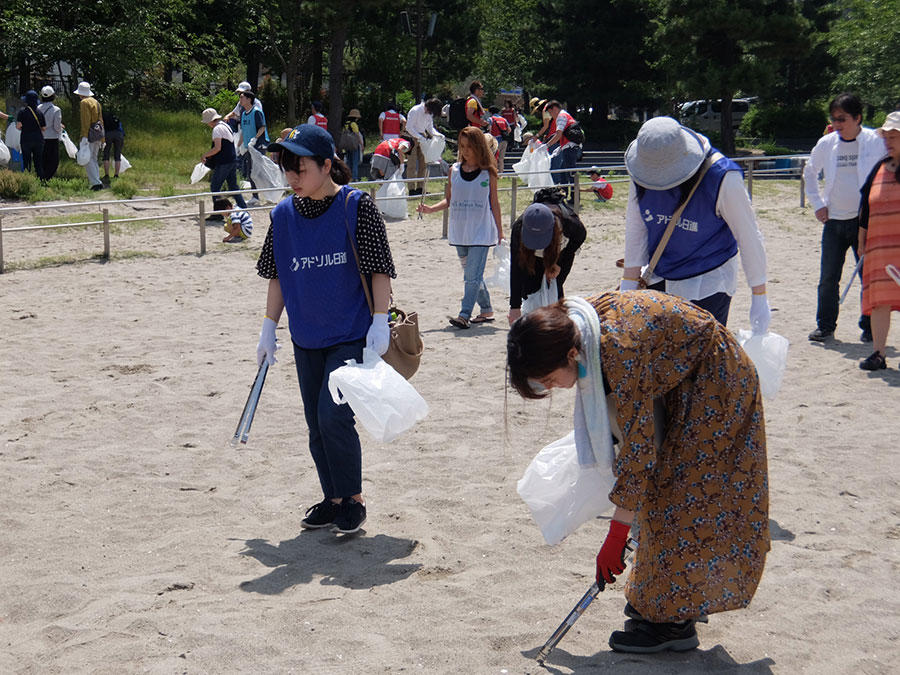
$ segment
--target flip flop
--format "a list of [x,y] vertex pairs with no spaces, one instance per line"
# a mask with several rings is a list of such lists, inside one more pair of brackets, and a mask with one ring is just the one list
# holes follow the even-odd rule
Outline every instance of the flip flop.
[[471,319],[470,323],[476,324],[487,323],[495,321],[494,315],[489,317],[482,314],[479,315]]
[[460,329],[466,329],[470,328],[470,324],[469,320],[459,316],[457,317],[450,317],[449,320],[450,324]]

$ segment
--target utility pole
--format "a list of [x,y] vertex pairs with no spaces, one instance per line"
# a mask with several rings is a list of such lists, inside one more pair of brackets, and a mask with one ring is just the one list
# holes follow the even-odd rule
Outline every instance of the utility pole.
[[423,0],[417,0],[416,5],[415,35],[416,39],[416,68],[414,84],[414,103],[418,104],[422,91],[422,57],[424,33],[423,28]]

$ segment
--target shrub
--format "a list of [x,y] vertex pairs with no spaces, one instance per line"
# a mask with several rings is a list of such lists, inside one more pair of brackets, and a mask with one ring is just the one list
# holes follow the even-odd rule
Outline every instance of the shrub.
[[756,146],[758,149],[762,150],[764,154],[768,156],[787,155],[795,154],[795,151],[786,147],[777,145],[773,142],[768,142],[766,143],[762,143]]
[[126,178],[120,179],[112,183],[111,188],[112,192],[120,199],[131,199],[137,192],[137,187],[134,182]]
[[780,137],[795,138],[805,138],[818,137],[827,124],[827,116],[822,107],[815,103],[807,103],[802,105],[784,106],[773,103],[765,103],[752,106],[742,120],[740,128],[741,134],[745,136],[768,138]]
[[0,197],[7,199],[28,199],[28,197],[37,191],[40,185],[36,176],[31,173],[14,172],[3,168],[0,172]]

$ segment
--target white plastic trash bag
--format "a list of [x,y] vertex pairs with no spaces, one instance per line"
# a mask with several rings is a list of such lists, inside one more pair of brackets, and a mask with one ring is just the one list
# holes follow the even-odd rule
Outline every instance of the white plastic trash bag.
[[256,186],[262,201],[279,202],[288,186],[282,170],[279,165],[254,147],[250,147],[251,159],[251,177]]
[[11,158],[11,154],[9,150],[5,144],[0,140],[0,166],[4,167],[8,166],[9,162]]
[[540,144],[532,154],[530,164],[530,175],[528,178],[528,187],[534,189],[554,186],[551,172],[550,174],[551,159],[546,145]]
[[398,170],[390,180],[383,183],[376,194],[376,204],[381,212],[387,217],[394,219],[404,219],[408,218],[407,207],[408,187],[400,178],[400,173]]
[[502,240],[493,250],[493,255],[496,261],[495,272],[484,280],[486,285],[504,292],[508,292],[510,281],[510,249],[507,240]]
[[131,163],[127,159],[124,154],[120,154],[120,166],[119,171],[120,175],[130,168],[132,168]]
[[202,162],[198,162],[193,169],[191,175],[190,183],[195,184],[202,180],[211,170],[208,166]]
[[5,144],[9,149],[21,152],[20,142],[21,132],[15,127],[15,122],[11,122],[6,131],[5,138]]
[[78,148],[71,139],[65,129],[61,133],[60,138],[63,144],[65,150],[70,159],[76,159]]
[[431,138],[420,141],[425,161],[427,164],[440,162],[446,143],[445,137],[438,132],[434,132]]
[[558,293],[558,285],[556,279],[549,280],[543,275],[541,286],[539,290],[527,296],[522,303],[522,313],[527,314],[541,307],[547,306],[555,303],[559,300]]
[[765,398],[770,399],[775,397],[780,388],[784,374],[789,346],[789,342],[786,338],[775,333],[769,332],[763,335],[753,335],[752,331],[740,329],[737,336],[740,345],[751,359],[756,367],[760,383],[761,392]]
[[425,418],[428,412],[428,405],[407,380],[371,350],[364,348],[362,364],[349,359],[345,365],[332,372],[329,378],[328,387],[334,401],[339,404],[347,403],[357,418],[371,435],[380,442],[390,442],[411,428],[419,421]]
[[534,146],[532,142],[529,142],[522,154],[520,161],[517,162],[512,165],[513,170],[521,180],[527,182],[530,177],[529,175]]
[[81,166],[85,166],[91,161],[91,152],[90,145],[86,137],[82,137],[76,156],[76,162]]
[[534,458],[517,484],[518,493],[528,506],[548,545],[556,545],[585,522],[612,510],[613,506],[608,499],[613,479],[610,471],[603,472],[595,466],[587,467],[579,465],[573,432],[542,449]]

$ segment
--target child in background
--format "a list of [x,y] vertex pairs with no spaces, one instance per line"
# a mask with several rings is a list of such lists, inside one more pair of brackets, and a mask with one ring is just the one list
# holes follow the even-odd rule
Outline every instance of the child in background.
[[593,167],[586,171],[591,181],[591,186],[582,189],[582,191],[590,191],[594,193],[598,201],[604,202],[609,200],[613,195],[613,188],[601,174],[599,167]]
[[231,202],[227,199],[216,199],[214,205],[215,211],[229,211],[224,227],[226,235],[223,239],[223,243],[241,243],[251,236],[253,228],[253,223],[252,218],[247,211],[240,209],[233,209]]

